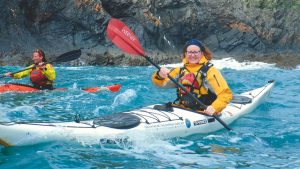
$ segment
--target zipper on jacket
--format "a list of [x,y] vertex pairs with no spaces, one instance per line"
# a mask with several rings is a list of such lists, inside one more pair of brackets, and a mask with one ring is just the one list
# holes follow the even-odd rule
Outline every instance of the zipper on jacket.
[[215,73],[213,76],[217,83],[220,88],[220,85],[215,75]]

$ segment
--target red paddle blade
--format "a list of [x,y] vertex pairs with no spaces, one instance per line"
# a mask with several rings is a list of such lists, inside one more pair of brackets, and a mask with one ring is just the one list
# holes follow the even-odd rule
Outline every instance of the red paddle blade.
[[145,53],[134,33],[122,22],[119,20],[114,18],[110,20],[107,29],[107,34],[110,40],[119,48],[125,52],[131,54],[145,56]]

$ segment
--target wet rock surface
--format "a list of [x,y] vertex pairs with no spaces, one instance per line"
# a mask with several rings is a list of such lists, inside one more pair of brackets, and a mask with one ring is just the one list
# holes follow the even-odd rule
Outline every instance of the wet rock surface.
[[223,0],[191,0],[187,1],[179,0],[90,0],[67,0],[63,1],[57,0],[46,1],[40,0],[19,0],[7,1],[1,0],[0,4],[1,8],[0,19],[0,65],[29,65],[32,51],[37,48],[43,49],[46,53],[47,59],[51,60],[63,53],[75,49],[82,48],[83,53],[79,60],[70,62],[71,65],[148,65],[147,61],[141,57],[132,57],[117,49],[106,37],[106,27],[110,18],[118,18],[128,25],[135,33],[148,55],[157,63],[169,63],[180,62],[181,49],[187,39],[196,38],[204,42],[215,54],[215,58],[232,57],[240,61],[246,60],[273,63],[285,68],[293,68],[300,63],[300,4],[295,0],[285,1],[281,0],[277,1]]

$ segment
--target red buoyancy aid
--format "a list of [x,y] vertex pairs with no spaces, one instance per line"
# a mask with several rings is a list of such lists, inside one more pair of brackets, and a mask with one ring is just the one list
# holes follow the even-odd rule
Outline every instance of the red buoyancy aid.
[[41,69],[32,69],[32,71],[30,73],[30,79],[32,83],[36,86],[46,86],[47,84],[48,78],[43,74]]
[[[210,85],[206,82],[205,82],[207,74],[209,68],[213,66],[213,64],[212,64],[208,62],[208,63],[202,66],[197,72],[191,73],[190,73],[187,68],[186,70],[185,67],[181,68],[179,73],[181,78],[180,79],[181,84],[192,94],[196,96],[200,101],[206,105],[211,105],[212,103],[217,97],[214,91],[209,89],[211,88],[207,86]],[[173,102],[179,101],[179,103],[193,109],[201,109],[201,106],[189,96],[180,88],[178,88],[177,93],[177,99]],[[203,87],[207,90],[207,94],[201,93],[201,87]]]
[[[190,90],[199,89],[200,86],[194,73],[189,73],[187,74],[186,74],[182,77],[180,79],[181,84],[190,92],[192,91]],[[185,94],[186,94],[183,90],[179,89],[180,91],[180,93]]]

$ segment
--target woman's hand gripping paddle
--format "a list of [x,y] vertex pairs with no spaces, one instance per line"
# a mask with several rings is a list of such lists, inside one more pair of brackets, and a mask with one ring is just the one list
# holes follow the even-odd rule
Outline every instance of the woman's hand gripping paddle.
[[[119,48],[125,52],[130,54],[142,56],[149,62],[158,69],[160,69],[160,66],[153,62],[150,57],[147,56],[135,35],[124,23],[117,19],[113,18],[109,22],[107,29],[107,34],[110,40]],[[205,105],[193,95],[188,91],[187,92],[186,88],[179,83],[172,77],[168,74],[168,78],[175,84],[188,94],[193,100],[200,104],[200,105],[204,110],[208,107]],[[214,118],[219,122],[228,130],[232,130],[228,125],[217,116],[213,115]]]

